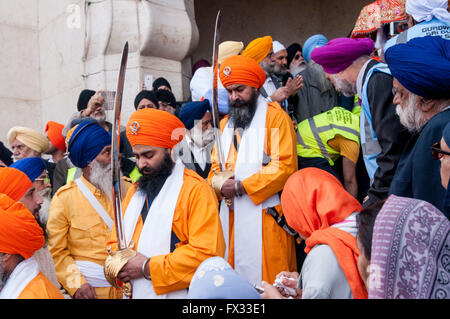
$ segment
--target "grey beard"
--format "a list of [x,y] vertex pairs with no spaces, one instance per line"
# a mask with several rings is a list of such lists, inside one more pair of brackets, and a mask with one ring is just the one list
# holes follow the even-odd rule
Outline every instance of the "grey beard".
[[6,284],[9,278],[9,274],[6,274],[6,273],[3,267],[0,264],[0,292]]
[[302,63],[298,65],[290,65],[290,72],[294,77],[298,74],[302,72],[306,69],[307,65],[306,63]]
[[89,181],[96,187],[106,194],[112,202],[112,179],[111,164],[104,166],[96,160],[94,160],[89,164],[91,168],[89,177]]
[[324,71],[323,70],[322,66],[316,63],[312,60],[308,63],[308,67],[313,75],[316,77],[319,88],[321,92],[329,91],[333,88],[333,84],[327,79]]
[[49,210],[51,201],[50,195],[51,193],[51,188],[47,188],[43,190],[39,192],[39,193],[43,200],[40,211],[39,212],[39,220],[41,224],[41,227],[45,230],[48,219]]
[[396,105],[396,112],[399,117],[401,124],[407,128],[409,132],[413,133],[419,131],[423,125],[425,121],[423,119],[423,112],[417,106],[418,96],[412,93],[411,92],[407,99],[403,109],[400,105]]
[[[238,100],[230,103],[229,108],[229,114],[230,120],[234,122],[235,127],[244,129],[249,126],[253,118],[256,111],[256,102],[258,95],[256,94],[248,101]],[[235,106],[236,104],[240,104],[239,106]]]

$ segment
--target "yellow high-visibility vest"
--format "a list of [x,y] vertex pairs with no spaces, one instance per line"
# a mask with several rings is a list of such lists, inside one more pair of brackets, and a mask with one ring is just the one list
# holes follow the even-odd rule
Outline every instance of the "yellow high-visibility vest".
[[329,146],[328,141],[332,139],[338,134],[347,139],[354,141],[360,145],[360,139],[359,116],[341,107],[334,107],[333,109],[304,120],[298,124],[297,137],[297,153],[299,157],[314,158],[318,157],[324,158],[332,165],[341,154]]

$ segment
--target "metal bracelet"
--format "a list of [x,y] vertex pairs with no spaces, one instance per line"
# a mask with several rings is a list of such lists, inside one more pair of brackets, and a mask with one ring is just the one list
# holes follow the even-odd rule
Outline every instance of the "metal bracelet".
[[150,258],[148,259],[143,263],[142,270],[143,275],[146,280],[151,280],[151,276],[147,277],[146,278],[145,272],[145,268],[148,263],[150,259]]
[[237,180],[235,180],[235,186],[234,184],[235,192],[236,196],[241,196],[241,194],[239,192],[239,181]]

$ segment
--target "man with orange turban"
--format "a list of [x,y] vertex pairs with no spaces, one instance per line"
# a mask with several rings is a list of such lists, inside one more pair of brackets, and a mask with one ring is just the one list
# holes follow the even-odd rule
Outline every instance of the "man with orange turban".
[[[303,84],[302,85],[303,80],[301,76],[287,79],[283,86],[278,83],[276,85],[272,79],[277,63],[273,55],[279,51],[278,41],[273,42],[271,35],[257,38],[249,43],[242,53],[242,56],[248,57],[260,64],[266,75],[265,81],[262,87],[259,89],[263,97],[267,98],[270,102],[274,101],[284,105],[289,97],[294,95],[302,88]],[[275,42],[275,48],[272,47]]]
[[[305,240],[307,257],[303,263],[300,280],[298,273],[281,272],[277,277],[287,286],[292,289],[301,289],[301,294],[293,293],[294,297],[305,299],[367,299],[367,290],[358,268],[359,251],[356,242],[356,237],[358,229],[356,217],[362,209],[361,205],[353,196],[346,192],[339,180],[329,173],[320,169],[311,167],[297,171],[287,181],[281,197],[281,202],[287,221],[299,234]],[[263,297],[268,298],[281,298],[280,294],[272,287],[266,283],[261,283],[265,291]],[[295,280],[289,281],[281,276],[284,276]]]
[[5,194],[0,194],[0,299],[65,299],[58,289],[39,269],[38,263],[32,255],[44,245],[44,237],[42,228],[40,227],[33,216],[23,204],[13,200]]
[[286,269],[296,270],[296,260],[294,240],[285,224],[278,194],[283,188],[288,177],[297,170],[296,149],[296,137],[293,125],[287,113],[275,102],[268,103],[258,92],[265,81],[266,76],[260,65],[252,59],[244,56],[234,56],[225,60],[220,67],[220,78],[229,95],[230,101],[229,114],[221,121],[223,157],[227,170],[232,171],[233,176],[224,181],[222,174],[215,174],[220,170],[219,165],[217,147],[213,149],[211,170],[208,178],[220,199],[225,198],[221,203],[220,214],[227,246],[226,257],[237,272],[254,284],[259,284],[262,279],[272,282],[280,271]]
[[[136,165],[142,175],[129,191],[122,204],[124,215],[124,233],[127,244],[133,241],[137,255],[129,260],[118,274],[117,279],[123,282],[132,282],[132,299],[167,298],[186,298],[190,282],[198,266],[207,258],[224,255],[225,245],[218,212],[218,203],[213,191],[206,181],[195,172],[186,168],[180,160],[174,163],[171,156],[173,149],[184,137],[185,127],[177,117],[167,112],[155,109],[142,109],[132,114],[126,127],[126,133],[136,157]],[[111,244],[117,248],[114,230]]]
[[53,163],[58,163],[63,157],[64,159],[64,154],[66,150],[65,139],[62,135],[62,132],[64,128],[64,125],[53,121],[49,121],[46,125],[45,130],[46,135],[50,142],[49,149],[45,153],[51,155]]

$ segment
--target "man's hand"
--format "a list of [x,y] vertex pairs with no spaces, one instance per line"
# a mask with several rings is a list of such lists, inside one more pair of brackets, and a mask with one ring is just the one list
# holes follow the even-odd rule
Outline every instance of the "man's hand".
[[[296,290],[297,296],[294,296],[295,299],[301,299],[302,291],[301,289],[297,288],[298,282],[300,276],[299,273],[295,272],[291,272],[281,271],[275,278],[279,278],[283,276],[285,277],[292,278],[290,279],[284,278],[281,283],[287,287],[288,287]],[[290,296],[285,293],[283,288],[280,288],[279,291],[282,296],[286,298]]]
[[81,287],[77,289],[73,296],[74,299],[97,299],[97,297],[95,291],[95,290],[90,284],[86,283],[81,286]]
[[261,294],[262,298],[265,299],[283,299],[283,297],[278,290],[278,289],[268,283],[264,281],[261,282],[261,287],[264,289],[264,293]]
[[303,86],[303,77],[299,75],[293,78],[289,78],[286,83],[285,87],[287,87],[289,91],[289,96],[292,96],[296,94]]
[[101,96],[101,92],[103,91],[97,91],[90,99],[88,103],[87,107],[82,113],[83,116],[87,117],[94,113],[97,108],[102,107],[104,102],[104,98]]
[[279,88],[271,95],[273,96],[269,97],[273,100],[271,101],[275,101],[280,103],[285,100],[290,96],[290,90],[288,87],[284,86]]
[[123,282],[129,282],[129,281],[143,277],[142,269],[143,265],[147,260],[148,258],[145,256],[139,253],[137,253],[137,255],[129,260],[123,267],[118,274],[117,279]]
[[235,196],[235,181],[234,177],[231,177],[224,183],[221,189],[222,196],[228,199],[233,199]]

